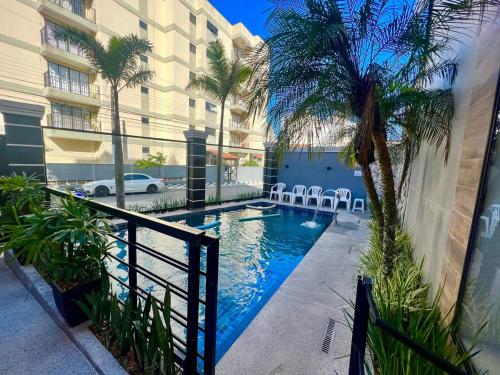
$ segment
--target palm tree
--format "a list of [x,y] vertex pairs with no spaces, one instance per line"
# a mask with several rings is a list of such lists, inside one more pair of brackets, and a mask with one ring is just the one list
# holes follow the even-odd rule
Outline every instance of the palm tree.
[[220,128],[219,126],[218,143],[217,168],[216,187],[216,200],[221,202],[221,195],[223,148],[223,134],[224,112],[226,100],[231,96],[239,93],[250,75],[251,71],[239,58],[227,59],[226,52],[221,40],[217,40],[209,44],[207,52],[209,70],[209,74],[199,74],[190,80],[187,89],[196,89],[217,100],[221,107]]
[[108,82],[111,88],[112,122],[112,141],[115,158],[115,173],[116,203],[118,208],[125,208],[124,168],[123,161],[123,149],[120,124],[119,99],[119,93],[126,87],[130,88],[145,84],[151,80],[153,75],[153,71],[140,67],[139,57],[152,51],[152,45],[148,40],[139,38],[132,34],[121,37],[112,36],[109,40],[106,47],[91,34],[73,27],[64,27],[54,32],[56,38],[68,40],[68,42],[82,50],[92,66],[102,78]]
[[[396,229],[399,224],[394,174],[389,145],[400,142],[403,135],[411,145],[427,140],[439,148],[444,142],[446,154],[453,110],[453,98],[450,88],[457,70],[455,47],[465,35],[474,36],[483,22],[493,20],[498,13],[500,0],[398,0],[390,2],[383,0],[275,0],[275,5],[267,22],[269,37],[252,53],[251,62],[254,71],[248,87],[253,94],[248,99],[249,110],[260,110],[267,108],[269,124],[278,128],[277,145],[278,156],[303,139],[304,134],[317,134],[316,129],[326,126],[337,126],[341,135],[349,135],[350,142],[348,147],[362,170],[374,217],[383,239],[385,270],[387,276],[391,274],[393,261],[397,253],[395,246]],[[382,197],[378,197],[369,165],[376,160],[381,173]],[[429,84],[440,77],[444,88],[436,89]],[[266,70],[266,61],[271,62]]]

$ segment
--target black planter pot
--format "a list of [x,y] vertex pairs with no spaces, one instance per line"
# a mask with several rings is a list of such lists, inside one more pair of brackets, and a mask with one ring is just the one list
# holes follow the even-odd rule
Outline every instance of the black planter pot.
[[54,300],[59,311],[69,326],[73,327],[86,321],[88,318],[75,301],[85,301],[85,294],[99,291],[101,288],[101,281],[100,277],[95,279],[67,290],[63,291],[59,286],[54,283],[50,283],[53,293]]

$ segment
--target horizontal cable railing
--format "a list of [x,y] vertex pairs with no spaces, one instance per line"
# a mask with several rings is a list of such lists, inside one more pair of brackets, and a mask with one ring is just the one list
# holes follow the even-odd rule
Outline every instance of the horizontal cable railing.
[[237,129],[241,129],[250,130],[250,125],[248,122],[239,120],[231,119],[229,123],[230,128]]
[[441,370],[448,374],[455,375],[469,375],[465,371],[429,350],[423,345],[383,320],[380,315],[372,293],[372,282],[370,278],[359,276],[357,282],[354,316],[349,368],[349,375],[365,375],[365,350],[367,341],[369,320],[376,327],[408,347]]
[[74,130],[90,131],[94,131],[101,132],[101,122],[96,120],[87,118],[69,115],[58,113],[51,113],[47,115],[47,126],[53,128],[69,129]]
[[[176,307],[171,308],[171,320],[182,327],[185,337],[181,337],[177,334],[172,334],[176,351],[175,359],[178,366],[182,368],[184,374],[194,374],[198,373],[215,374],[215,358],[217,303],[219,239],[200,230],[181,224],[168,222],[157,218],[126,210],[83,198],[74,197],[92,210],[121,221],[120,228],[126,226],[127,240],[112,232],[109,237],[127,247],[127,261],[113,254],[109,255],[112,260],[119,263],[126,270],[128,278],[117,277],[108,269],[109,276],[119,285],[128,290],[128,296],[132,301],[132,307],[137,307],[139,298],[144,300],[151,294],[138,282],[138,275],[163,289],[168,288],[172,294],[179,298],[187,304],[185,313]],[[179,246],[188,245],[187,263],[174,258],[161,251],[153,249],[137,241],[137,230],[139,226],[180,240]],[[150,256],[162,264],[161,269],[169,267],[187,275],[187,290],[157,274],[145,265],[138,264],[138,252]],[[70,194],[45,186],[47,202],[51,202],[51,196],[65,197]],[[201,269],[201,248],[206,249],[206,262],[205,270]],[[203,351],[198,346],[200,334],[204,337]],[[151,296],[163,307],[162,303],[156,296]],[[205,286],[203,294],[200,284]],[[205,282],[199,283],[203,277]],[[204,365],[199,365],[200,359]]]
[[100,99],[100,90],[98,85],[91,84],[83,81],[80,81],[63,78],[48,71],[44,73],[44,81],[45,87],[49,87],[76,94],[89,97],[96,99]]
[[77,0],[49,0],[53,3],[93,23],[97,22],[96,21],[96,13],[95,8],[85,8],[85,1]]
[[42,44],[47,44],[52,46],[58,49],[77,55],[81,57],[85,57],[85,53],[77,47],[71,44],[66,40],[59,39],[54,37],[54,32],[49,26],[45,26],[40,30],[41,34],[41,38]]

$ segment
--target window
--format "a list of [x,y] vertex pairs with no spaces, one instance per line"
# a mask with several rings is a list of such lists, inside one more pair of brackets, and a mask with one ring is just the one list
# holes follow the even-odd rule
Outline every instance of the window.
[[49,63],[45,82],[46,86],[82,95],[88,96],[90,95],[89,86],[89,79],[88,74],[71,69],[64,66],[53,63]]
[[141,121],[143,125],[149,125],[149,118],[144,116],[142,118],[141,116]]
[[213,128],[205,127],[205,133],[209,136],[215,136],[216,134],[216,130]]
[[97,116],[88,109],[57,103],[51,103],[51,113],[49,116],[49,126],[69,129],[91,131],[92,129],[92,121]]
[[133,179],[133,175],[129,174],[128,174],[124,176],[124,181],[131,181]]
[[189,130],[196,130],[196,126],[194,125],[189,125]]
[[57,39],[53,33],[62,27],[50,21],[46,20],[45,23],[46,25],[44,29],[42,29],[42,34],[43,42],[62,50],[68,51],[68,52],[79,55],[79,56],[84,57],[84,54],[82,50],[68,42],[67,40],[63,39]]
[[149,93],[149,89],[147,87],[143,86],[141,86],[141,93],[144,94],[148,95]]
[[189,98],[189,107],[194,108],[196,107],[196,100],[191,98]]
[[147,65],[148,61],[148,56],[144,55],[141,55],[140,58],[141,62],[146,63]]
[[190,13],[190,22],[194,25],[196,25],[196,16],[194,14]]
[[207,29],[215,36],[219,35],[218,34],[218,31],[217,27],[213,25],[210,21],[207,21]]
[[139,27],[142,29],[147,31],[148,30],[148,26],[147,23],[141,20],[139,20]]
[[206,102],[206,106],[205,106],[207,111],[214,113],[217,111],[217,106],[214,104],[207,101]]
[[190,81],[194,80],[196,78],[196,74],[195,73],[190,71],[189,73],[189,77]]
[[[134,174],[133,176],[133,180],[147,180],[150,178],[146,175],[140,174]],[[150,148],[148,147],[147,147],[148,149]]]
[[192,43],[189,44],[189,49],[191,53],[196,54],[196,46]]
[[[465,348],[469,349],[476,341],[480,344],[473,349],[479,352],[471,359],[478,373],[485,373],[498,367],[500,363],[500,336],[498,330],[500,326],[500,278],[500,253],[498,244],[500,240],[500,176],[498,172],[500,167],[500,91],[497,98],[497,105],[492,132],[490,139],[490,152],[485,159],[486,166],[485,177],[480,187],[477,216],[473,220],[474,226],[471,232],[471,244],[469,244],[470,260],[466,263],[464,271],[466,276],[465,293],[460,307],[461,319],[460,332]],[[488,324],[481,328],[484,323]]]
[[145,154],[149,154],[150,152],[150,147],[146,146],[143,146],[142,149],[142,153]]

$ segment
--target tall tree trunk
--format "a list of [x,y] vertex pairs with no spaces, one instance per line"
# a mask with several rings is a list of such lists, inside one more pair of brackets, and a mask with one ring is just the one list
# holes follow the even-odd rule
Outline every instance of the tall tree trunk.
[[369,165],[361,165],[365,186],[367,190],[369,201],[370,199],[371,210],[379,228],[381,238],[383,238],[384,219],[383,215],[382,206],[378,196],[371,171]]
[[118,93],[117,88],[112,86],[112,108],[114,116],[113,121],[113,130],[112,143],[114,148],[115,176],[116,200],[116,204],[118,208],[125,208],[125,199],[124,176],[124,169],[123,150],[121,134],[119,110]]
[[218,142],[217,168],[216,192],[216,201],[221,202],[221,191],[222,177],[223,157],[223,130],[224,118],[225,98],[221,103],[221,115]]
[[380,126],[376,126],[373,136],[374,143],[382,180],[383,192],[383,206],[384,228],[383,242],[384,250],[384,271],[386,276],[390,276],[392,273],[394,259],[396,255],[395,244],[396,229],[398,224],[398,216],[397,205],[392,164],[386,139],[381,123]]

